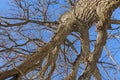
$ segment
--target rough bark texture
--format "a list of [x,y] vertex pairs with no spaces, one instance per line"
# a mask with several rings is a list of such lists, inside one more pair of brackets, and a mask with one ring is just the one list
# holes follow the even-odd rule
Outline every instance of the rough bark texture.
[[[66,36],[72,32],[72,31],[76,31],[80,33],[81,35],[82,51],[80,55],[82,56],[78,56],[77,63],[74,63],[74,67],[69,75],[69,76],[66,77],[65,80],[75,80],[76,78],[77,71],[80,63],[83,61],[86,64],[86,67],[83,73],[79,78],[79,80],[89,80],[92,74],[93,75],[95,76],[97,80],[101,80],[100,75],[100,74],[96,65],[99,58],[100,58],[102,51],[104,45],[105,45],[107,37],[107,31],[109,24],[110,17],[114,9],[115,10],[117,8],[120,3],[120,0],[79,0],[75,7],[69,12],[66,12],[60,19],[59,24],[59,28],[55,35],[53,36],[52,40],[48,43],[42,48],[38,48],[36,53],[29,57],[21,64],[15,68],[9,71],[0,73],[0,79],[3,80],[12,76],[15,78],[17,74],[18,75],[16,79],[12,79],[15,80],[21,80],[21,76],[25,75],[27,73],[32,70],[36,69],[41,64],[43,59],[47,56],[47,54],[53,51],[57,47],[55,46],[60,46],[61,42],[62,44],[66,37]],[[90,52],[89,47],[89,33],[88,31],[91,25],[95,23],[97,26],[98,37],[97,37],[93,52]],[[78,61],[81,60],[83,60],[82,61]],[[98,24],[99,22],[99,26]]]

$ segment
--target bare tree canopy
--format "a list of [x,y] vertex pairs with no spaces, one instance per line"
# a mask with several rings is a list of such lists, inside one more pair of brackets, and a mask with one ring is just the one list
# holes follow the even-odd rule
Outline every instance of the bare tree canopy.
[[0,18],[0,38],[1,36],[0,43],[0,80],[6,80],[4,79],[13,80],[88,80],[92,79],[99,80],[120,80],[120,64],[119,59],[114,55],[118,55],[120,51],[120,29],[119,25],[120,23],[119,16],[117,20],[113,15],[116,10],[120,11],[119,7],[120,3],[120,0],[11,0],[10,7],[9,11],[4,14],[1,11]]

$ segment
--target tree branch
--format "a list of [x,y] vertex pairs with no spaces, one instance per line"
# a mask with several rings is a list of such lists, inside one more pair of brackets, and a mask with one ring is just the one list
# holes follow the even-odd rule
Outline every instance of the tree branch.
[[[36,20],[25,20],[23,19],[23,21],[24,22],[12,23],[7,22],[5,23],[0,23],[0,26],[9,27],[18,26],[25,25],[29,23],[32,23],[40,25],[47,26],[54,29],[55,28],[51,26],[57,26],[59,23],[57,21],[53,22],[43,22]],[[5,16],[5,19],[17,19],[15,18],[6,18]],[[18,21],[20,19],[21,21],[22,19],[21,19],[19,17]]]
[[[73,25],[74,20],[71,16],[70,19],[65,22],[64,24],[60,24],[59,27],[61,27],[58,32],[57,34],[56,32],[56,34],[48,44],[47,44],[42,48],[38,48],[36,52],[36,53],[31,56],[29,56],[25,61],[24,60],[22,64],[17,67],[17,69],[19,69],[23,74],[24,72],[24,76],[27,72],[31,71],[31,70],[33,66],[34,65],[38,63],[36,62],[42,63],[43,59],[47,56],[47,54],[53,50],[56,46],[58,46],[63,42],[64,42],[65,39],[68,34],[72,32],[74,27],[73,28],[74,23]],[[0,79],[4,80],[5,79],[11,77],[11,76],[19,74],[19,72],[15,69],[11,69],[13,70],[10,70],[6,72],[7,71],[0,73]]]

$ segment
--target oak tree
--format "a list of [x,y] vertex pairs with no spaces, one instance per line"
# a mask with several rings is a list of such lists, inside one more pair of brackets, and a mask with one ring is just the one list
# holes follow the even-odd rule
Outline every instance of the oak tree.
[[[69,80],[90,80],[91,78],[97,80],[103,80],[107,79],[111,80],[115,79],[119,79],[120,77],[118,77],[120,68],[118,61],[114,55],[120,52],[119,46],[120,36],[119,32],[120,26],[112,24],[120,24],[120,21],[112,17],[113,12],[117,9],[119,10],[120,0],[12,0],[9,11],[4,14],[3,15],[1,11],[0,22],[0,38],[1,36],[0,43],[0,80],[10,79],[11,80]],[[115,45],[113,44],[118,43]]]

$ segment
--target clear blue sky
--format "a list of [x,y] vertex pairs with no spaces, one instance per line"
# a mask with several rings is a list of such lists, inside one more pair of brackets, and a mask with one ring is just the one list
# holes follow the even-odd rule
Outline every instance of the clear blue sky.
[[8,8],[8,3],[12,0],[0,0],[0,9],[4,9]]

